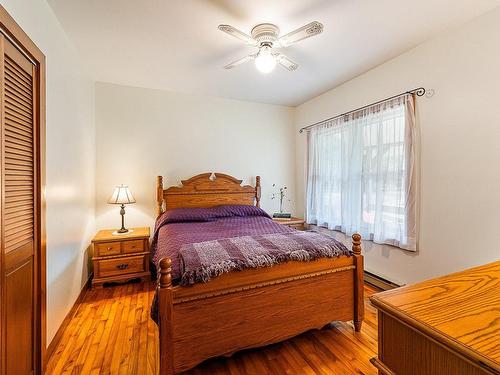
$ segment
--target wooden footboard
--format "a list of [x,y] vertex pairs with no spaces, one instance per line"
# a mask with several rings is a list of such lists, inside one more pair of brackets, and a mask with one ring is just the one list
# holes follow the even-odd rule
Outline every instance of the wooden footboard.
[[309,330],[320,328],[333,321],[344,321],[353,320],[356,331],[360,331],[364,313],[363,290],[363,257],[361,253],[360,236],[356,233],[353,237],[353,256],[307,262],[297,262],[293,261],[267,268],[251,269],[225,274],[205,284],[198,284],[190,287],[172,286],[171,277],[171,260],[166,258],[161,260],[158,287],[160,350],[160,375],[171,375],[191,368],[209,358],[224,355],[230,355],[236,351],[275,343]]

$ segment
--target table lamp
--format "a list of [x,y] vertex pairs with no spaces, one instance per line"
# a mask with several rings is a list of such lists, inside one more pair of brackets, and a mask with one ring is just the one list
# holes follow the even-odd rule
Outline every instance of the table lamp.
[[129,232],[129,229],[126,229],[124,225],[125,204],[132,204],[136,202],[129,189],[127,185],[123,185],[116,186],[111,197],[107,200],[109,204],[120,204],[121,206],[120,212],[121,218],[121,228],[115,233],[122,234]]

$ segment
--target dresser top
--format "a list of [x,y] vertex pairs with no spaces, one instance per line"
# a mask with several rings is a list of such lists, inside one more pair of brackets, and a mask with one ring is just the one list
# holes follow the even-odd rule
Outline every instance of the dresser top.
[[371,297],[372,303],[381,310],[392,315],[410,325],[417,328],[443,344],[452,348],[471,358],[484,363],[495,370],[500,371],[500,261],[446,276],[380,293]]
[[96,234],[92,240],[92,242],[99,242],[106,241],[104,242],[113,241],[119,241],[132,239],[149,238],[150,236],[150,227],[138,227],[136,228],[130,228],[128,233],[122,234],[113,234],[117,229],[101,230]]

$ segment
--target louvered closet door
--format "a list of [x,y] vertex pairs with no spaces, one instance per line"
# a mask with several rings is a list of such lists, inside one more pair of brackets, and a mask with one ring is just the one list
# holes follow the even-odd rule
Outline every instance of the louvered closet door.
[[35,246],[36,204],[35,198],[36,180],[36,157],[34,123],[34,66],[9,42],[3,38],[3,58],[1,70],[2,118],[2,185],[1,234],[4,265],[2,278],[5,305],[5,330],[6,374],[32,374],[35,370],[35,348],[36,332],[35,328],[36,300],[36,267],[34,254],[37,250]]

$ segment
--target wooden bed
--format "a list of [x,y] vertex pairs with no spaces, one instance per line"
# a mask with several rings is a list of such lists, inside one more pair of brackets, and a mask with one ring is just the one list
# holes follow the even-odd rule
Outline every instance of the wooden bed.
[[[160,348],[160,375],[170,375],[190,369],[208,358],[219,356],[229,356],[239,350],[258,347],[278,342],[312,329],[319,329],[333,321],[353,321],[356,332],[360,330],[364,313],[363,286],[363,257],[361,253],[360,236],[356,233],[353,237],[353,257],[326,258],[309,262],[292,261],[271,267],[246,270],[224,274],[205,284],[197,284],[193,286],[172,286],[171,259],[165,258],[161,259],[157,287]],[[163,177],[157,177],[157,216],[161,215],[165,210],[184,207],[210,207],[225,204],[259,205],[261,192],[259,175],[254,186],[241,186],[241,180],[221,173],[204,173],[182,181],[182,185],[163,189]]]

